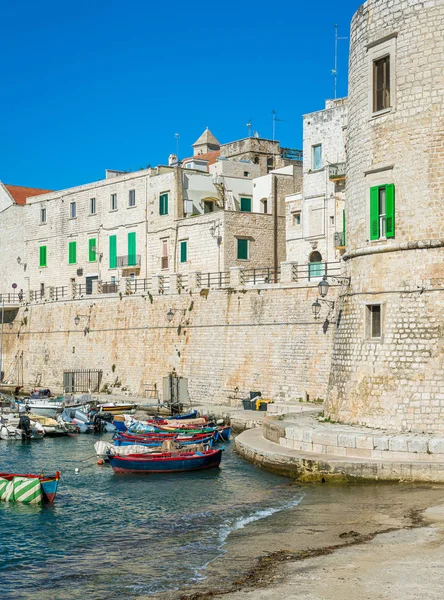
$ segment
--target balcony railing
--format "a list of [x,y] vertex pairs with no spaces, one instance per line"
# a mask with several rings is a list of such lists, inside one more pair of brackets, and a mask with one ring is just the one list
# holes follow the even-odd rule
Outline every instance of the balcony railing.
[[330,164],[329,167],[329,179],[332,180],[342,180],[346,178],[346,164],[347,163],[343,162],[342,163]]
[[344,232],[335,232],[334,236],[334,240],[335,248],[340,248],[345,247],[345,236]]
[[129,255],[127,256],[118,256],[117,259],[117,267],[119,268],[123,268],[140,267],[141,265],[141,255]]

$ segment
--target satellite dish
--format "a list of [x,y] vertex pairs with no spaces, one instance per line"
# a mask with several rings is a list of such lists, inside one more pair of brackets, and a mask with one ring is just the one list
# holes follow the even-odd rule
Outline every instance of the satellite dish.
[[13,289],[16,289],[17,288],[17,284],[15,283],[13,283],[12,286]]

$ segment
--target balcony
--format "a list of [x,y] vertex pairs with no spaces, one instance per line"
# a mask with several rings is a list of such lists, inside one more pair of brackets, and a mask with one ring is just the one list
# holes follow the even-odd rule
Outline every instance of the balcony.
[[333,181],[345,180],[346,176],[346,164],[347,163],[343,162],[342,163],[330,164],[329,167],[329,178],[332,182]]
[[117,268],[124,269],[133,267],[140,268],[141,264],[141,255],[130,255],[126,256],[117,256]]
[[335,232],[334,236],[334,240],[335,248],[345,248],[345,233],[343,232]]

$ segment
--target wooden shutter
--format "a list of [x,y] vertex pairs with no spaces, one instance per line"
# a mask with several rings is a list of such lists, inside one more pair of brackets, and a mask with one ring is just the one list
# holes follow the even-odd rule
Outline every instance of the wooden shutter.
[[76,243],[74,240],[73,242],[69,242],[69,255],[68,260],[69,264],[75,264],[76,262]]
[[251,198],[240,198],[240,208],[241,212],[251,212]]
[[40,267],[46,267],[47,265],[47,247],[45,246],[40,246]]
[[129,232],[128,235],[128,266],[135,266],[136,264],[136,232]]
[[346,243],[346,217],[345,210],[344,208],[342,216],[343,218],[343,244],[345,247]]
[[109,238],[109,268],[113,269],[117,267],[117,236],[112,234]]
[[95,262],[96,260],[96,251],[95,251],[92,249],[96,247],[96,240],[95,238],[91,238],[88,243],[89,245],[88,249],[89,251],[89,259],[88,257],[89,262]]
[[395,237],[395,187],[392,183],[386,186],[386,237],[391,238]]
[[183,262],[187,262],[187,243],[186,241],[182,241],[181,243],[180,250],[180,262],[185,263]]
[[248,258],[248,240],[246,239],[238,239],[238,254],[237,258],[243,260],[247,260]]
[[379,187],[371,187],[370,190],[370,240],[378,240],[380,236],[379,227]]
[[160,196],[160,200],[159,211],[160,215],[167,215],[168,213],[168,195],[167,193],[165,194],[161,194]]

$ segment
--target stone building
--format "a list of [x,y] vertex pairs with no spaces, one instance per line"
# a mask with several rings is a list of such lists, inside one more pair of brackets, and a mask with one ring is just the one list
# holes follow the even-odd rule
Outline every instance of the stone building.
[[327,412],[331,418],[405,430],[424,431],[444,430],[444,146],[444,3],[440,0],[413,2],[409,0],[371,0],[362,5],[353,18],[351,32],[348,114],[346,208],[347,235],[344,259],[351,285],[340,306],[330,381]]
[[308,264],[313,276],[319,276],[324,268],[321,263],[331,263],[339,260],[344,247],[344,203],[347,114],[347,98],[335,100],[327,100],[325,109],[305,115],[303,119],[303,180],[301,193],[291,194],[286,197],[286,230],[287,260],[303,264]]

